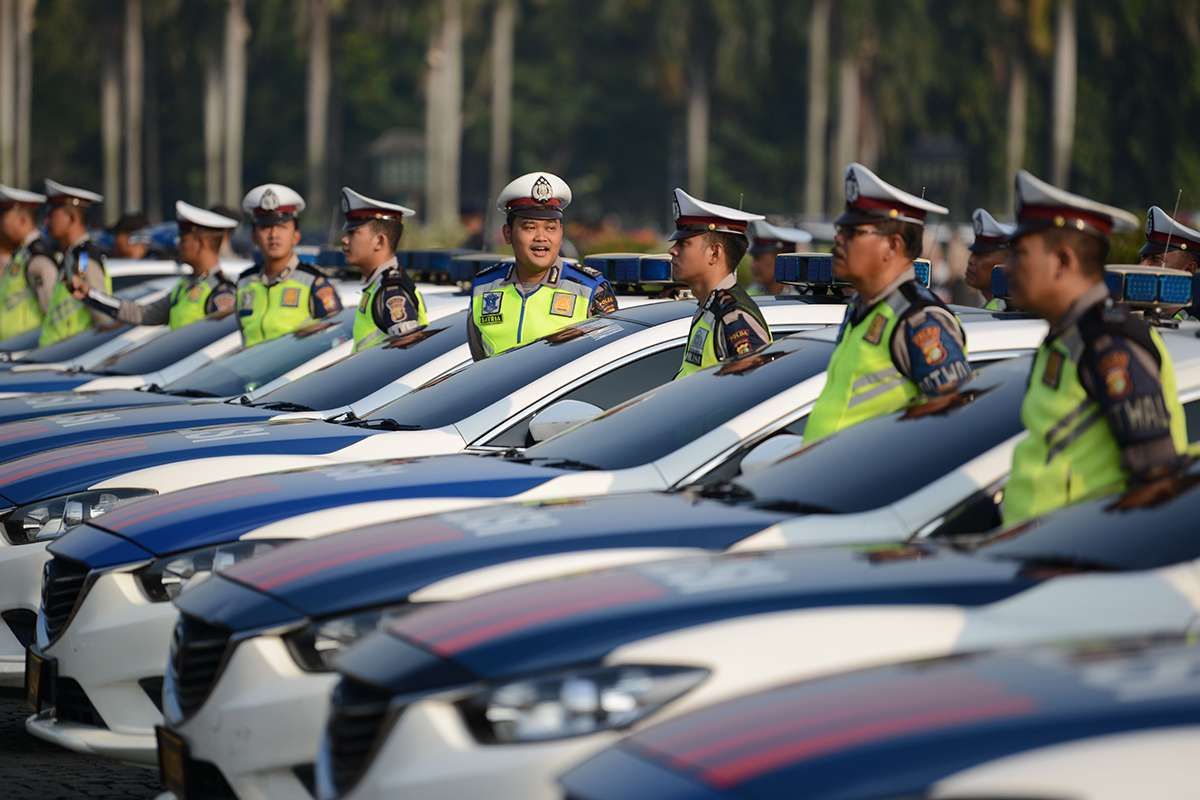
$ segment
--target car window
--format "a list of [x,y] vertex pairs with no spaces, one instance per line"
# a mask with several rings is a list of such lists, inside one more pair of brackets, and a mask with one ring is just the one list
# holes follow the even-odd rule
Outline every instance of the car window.
[[757,405],[826,369],[834,343],[795,336],[778,340],[763,350],[677,381],[673,381],[623,403],[595,419],[529,449],[525,457],[582,461],[604,469],[622,469],[644,464],[667,455]]
[[1027,356],[984,367],[962,392],[949,398],[864,422],[813,444],[774,465],[737,480],[738,485],[753,493],[756,504],[775,507],[802,506],[823,509],[833,513],[856,513],[888,505],[920,489],[1021,432],[1020,408],[1031,362]]
[[332,319],[313,326],[309,331],[287,335],[225,355],[162,387],[167,393],[204,394],[222,397],[242,394],[272,380],[351,338],[355,308],[344,309]]
[[300,406],[315,410],[331,409],[347,405],[363,398],[466,342],[465,322],[468,312],[464,311],[438,319],[417,332],[398,337],[392,337],[384,344],[361,351],[256,398],[256,404],[284,404]]
[[[560,400],[571,399],[586,402],[603,409],[609,409],[621,402],[673,379],[682,361],[684,347],[680,345],[638,358],[606,373],[562,396]],[[535,413],[530,413],[485,444],[496,447],[527,447],[534,444],[529,432],[529,424]]]
[[238,321],[236,315],[230,314],[220,319],[205,319],[155,337],[131,349],[108,358],[98,364],[92,372],[105,375],[138,375],[160,370],[200,350],[225,336],[238,330]]
[[73,359],[93,349],[130,330],[130,326],[121,325],[114,328],[103,330],[91,329],[51,345],[30,352],[17,360],[22,363],[35,363],[48,364]]
[[370,419],[390,419],[404,426],[419,429],[437,428],[455,423],[472,415],[585,354],[647,328],[642,324],[618,318],[600,317],[575,324],[525,345],[469,365],[445,377],[432,381],[371,413]]

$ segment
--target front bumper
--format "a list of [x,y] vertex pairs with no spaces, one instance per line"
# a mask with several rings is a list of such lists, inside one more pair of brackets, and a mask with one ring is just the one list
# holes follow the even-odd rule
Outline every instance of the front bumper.
[[39,645],[44,657],[57,659],[56,697],[62,698],[64,681],[74,682],[80,690],[67,694],[78,699],[81,692],[104,725],[81,724],[60,704],[50,718],[40,717],[26,724],[31,734],[71,749],[149,765],[156,764],[154,726],[162,722],[157,697],[152,698],[154,686],[160,686],[177,612],[171,603],[151,603],[142,593],[131,573],[107,572],[97,577],[60,637],[47,646],[44,629],[39,626]]
[[49,558],[45,542],[16,546],[0,542],[0,614],[4,614],[0,626],[0,687],[20,687],[23,683],[26,644],[31,642],[23,628],[32,628],[31,624],[39,609],[43,566]]
[[306,673],[296,665],[281,637],[261,634],[235,645],[207,699],[192,716],[169,727],[187,742],[191,760],[214,765],[241,800],[311,800],[311,795],[295,769],[311,772],[328,711],[330,693],[337,678],[336,673]]

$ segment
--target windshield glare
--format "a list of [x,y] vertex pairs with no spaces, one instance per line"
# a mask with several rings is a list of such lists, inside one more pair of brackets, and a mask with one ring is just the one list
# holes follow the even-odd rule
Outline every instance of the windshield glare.
[[230,314],[220,318],[209,318],[157,336],[127,351],[110,357],[101,362],[91,371],[105,375],[140,375],[163,369],[200,350],[221,338],[237,331],[239,326],[236,314]]

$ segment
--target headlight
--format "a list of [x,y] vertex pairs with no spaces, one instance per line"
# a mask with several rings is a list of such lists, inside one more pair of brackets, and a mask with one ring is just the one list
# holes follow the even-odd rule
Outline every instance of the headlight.
[[461,702],[459,707],[472,731],[482,743],[506,744],[541,741],[588,734],[628,726],[696,687],[708,676],[708,670],[694,667],[630,665],[584,669],[556,675],[515,682],[482,692]]
[[407,604],[368,610],[333,618],[315,621],[304,627],[287,635],[285,640],[294,658],[303,669],[316,672],[327,672],[333,670],[333,661],[342,650],[352,645],[360,639],[414,609],[417,604]]
[[271,550],[288,541],[249,540],[238,541],[161,558],[138,570],[135,574],[146,596],[153,602],[164,602],[174,599],[184,588],[234,564]]
[[100,517],[128,501],[157,494],[153,489],[123,489],[117,488],[86,491],[29,504],[18,508],[5,518],[3,523],[5,538],[14,546],[55,539],[71,527]]

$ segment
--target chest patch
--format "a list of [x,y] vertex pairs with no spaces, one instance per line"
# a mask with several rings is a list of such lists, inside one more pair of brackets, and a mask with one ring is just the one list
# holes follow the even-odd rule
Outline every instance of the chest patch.
[[865,342],[874,345],[878,345],[881,341],[887,322],[883,316],[875,316],[872,320],[864,337]]
[[254,294],[252,290],[249,290],[239,293],[239,309],[249,310],[253,308],[254,302]]
[[694,329],[690,338],[685,354],[685,361],[695,365],[701,365],[703,358],[703,353],[710,331],[704,328],[699,328]]
[[497,324],[502,322],[501,310],[503,294],[502,292],[485,292],[482,298],[482,306],[480,324]]
[[291,308],[299,307],[301,290],[296,287],[286,287],[283,291],[281,297],[281,306]]
[[577,296],[573,294],[564,292],[555,292],[552,297],[550,313],[553,315],[571,317],[574,313]]
[[1043,384],[1052,389],[1057,389],[1061,379],[1062,368],[1064,360],[1063,355],[1057,351],[1052,351],[1046,361],[1042,379]]

